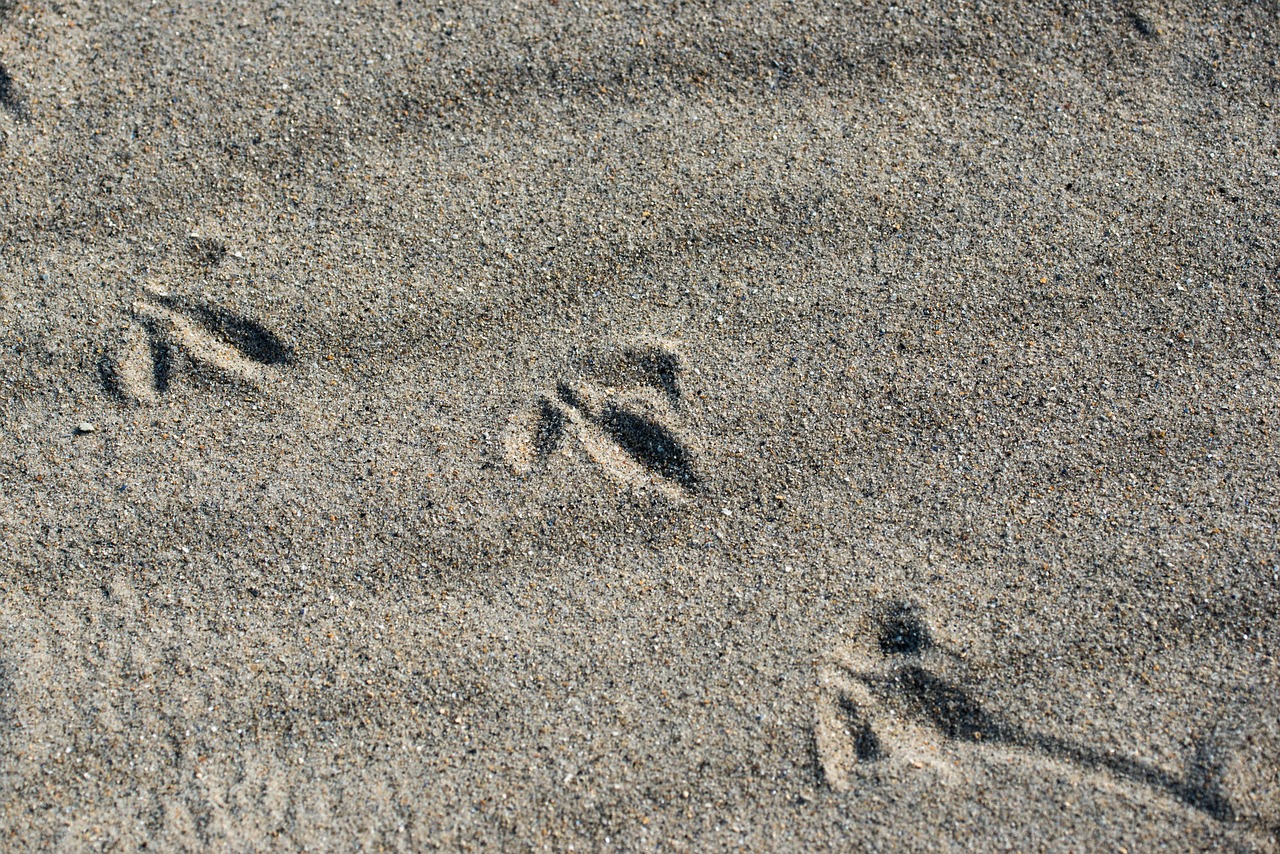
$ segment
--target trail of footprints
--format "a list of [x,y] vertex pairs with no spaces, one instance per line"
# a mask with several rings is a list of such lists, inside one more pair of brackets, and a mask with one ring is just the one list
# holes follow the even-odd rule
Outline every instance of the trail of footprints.
[[[823,780],[832,790],[845,791],[859,771],[884,766],[931,770],[943,779],[959,777],[956,748],[1022,753],[1033,761],[1063,762],[1152,790],[1219,819],[1262,829],[1280,829],[1280,737],[1266,733],[1253,751],[1215,763],[1198,754],[1180,775],[1135,759],[1037,731],[985,710],[966,687],[960,660],[935,639],[918,607],[899,603],[880,610],[867,645],[837,653],[819,667],[814,722],[815,747]],[[674,346],[664,340],[622,344],[589,357],[571,377],[559,381],[513,415],[502,437],[504,457],[515,474],[528,475],[546,468],[575,444],[608,476],[624,485],[655,490],[678,502],[696,495],[705,480],[694,445],[684,427],[683,362]],[[105,371],[106,384],[122,397],[140,403],[157,403],[185,368],[209,373],[258,387],[275,367],[289,363],[291,352],[278,337],[260,325],[224,310],[155,293],[133,306],[134,318],[120,355]]]
[[562,380],[513,416],[503,436],[504,456],[515,473],[526,474],[545,467],[556,453],[567,452],[572,441],[613,480],[634,488],[650,488],[680,502],[697,492],[704,479],[693,444],[682,427],[682,360],[667,341],[624,345],[588,360],[587,373],[592,379]]
[[900,769],[928,769],[941,779],[956,782],[964,754],[955,748],[1020,753],[1032,761],[1058,761],[1143,787],[1224,821],[1262,830],[1280,829],[1280,745],[1273,736],[1262,737],[1242,751],[1202,745],[1180,774],[1111,751],[1040,732],[987,711],[966,687],[964,678],[946,675],[964,671],[959,658],[937,642],[917,607],[897,602],[881,611],[869,645],[840,653],[819,667],[814,720],[815,745],[823,782],[836,791],[846,791],[857,772],[895,764]]
[[[682,359],[668,341],[625,343],[587,358],[586,373],[591,379],[565,379],[513,416],[502,438],[505,459],[518,475],[544,467],[552,455],[575,441],[606,474],[625,486],[653,489],[679,502],[695,494],[704,480],[693,444],[683,430]],[[269,370],[292,360],[288,347],[275,335],[259,324],[219,308],[191,303],[158,291],[133,305],[134,322],[129,328],[117,359],[103,366],[105,384],[120,397],[140,404],[155,404],[168,392],[179,374],[188,369],[257,387],[269,378]]]

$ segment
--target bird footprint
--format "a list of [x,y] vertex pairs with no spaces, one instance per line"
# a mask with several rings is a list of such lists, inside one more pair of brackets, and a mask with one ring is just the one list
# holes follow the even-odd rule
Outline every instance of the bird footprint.
[[188,304],[163,294],[151,294],[152,300],[134,303],[133,310],[136,322],[129,327],[119,357],[105,370],[107,386],[126,399],[141,403],[156,403],[169,389],[182,365],[210,371],[222,377],[256,386],[267,379],[267,367],[288,363],[290,352],[279,338],[258,324],[218,308]]
[[593,379],[562,380],[513,416],[503,437],[504,457],[514,472],[525,475],[545,465],[552,455],[564,450],[571,440],[578,443],[590,459],[615,481],[636,488],[653,488],[672,499],[683,500],[697,492],[704,479],[690,441],[680,427],[683,404],[681,386],[682,362],[670,344],[625,345],[602,357],[587,360],[587,372]]
[[862,649],[846,650],[819,667],[814,726],[815,744],[824,782],[837,791],[847,790],[853,769],[866,763],[904,763],[913,768],[929,768],[942,779],[955,778],[960,770],[950,759],[964,756],[964,750],[1005,750],[1037,760],[1054,760],[1145,787],[1223,821],[1266,827],[1276,821],[1277,774],[1260,771],[1267,763],[1252,757],[1276,757],[1277,740],[1257,738],[1257,745],[1243,753],[1202,744],[1180,774],[1123,754],[1033,729],[987,709],[967,686],[961,659],[935,640],[918,607],[897,602],[880,613],[876,630]]

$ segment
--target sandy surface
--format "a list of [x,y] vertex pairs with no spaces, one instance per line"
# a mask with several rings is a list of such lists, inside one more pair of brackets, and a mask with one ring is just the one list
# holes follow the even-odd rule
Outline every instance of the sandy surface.
[[694,4],[305,2],[301,3],[1,2],[0,35],[0,822],[4,848],[448,849],[850,849],[1276,849],[1280,815],[1280,7],[1273,1],[1222,4]]

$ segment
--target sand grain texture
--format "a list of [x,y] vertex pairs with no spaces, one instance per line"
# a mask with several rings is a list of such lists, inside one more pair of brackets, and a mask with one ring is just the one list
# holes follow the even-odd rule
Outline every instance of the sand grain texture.
[[1280,535],[1280,107],[1280,5],[678,4],[104,3],[0,2],[0,831],[5,849],[574,849],[1275,850],[1280,826]]

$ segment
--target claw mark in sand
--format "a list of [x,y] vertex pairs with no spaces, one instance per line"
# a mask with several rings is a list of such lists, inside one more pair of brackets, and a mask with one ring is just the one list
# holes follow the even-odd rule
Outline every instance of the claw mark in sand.
[[[960,680],[943,675],[959,668],[958,658],[935,641],[918,608],[898,602],[880,613],[873,637],[859,649],[838,654],[819,667],[813,734],[823,781],[837,792],[849,789],[851,773],[867,763],[903,763],[917,769],[928,767],[945,780],[960,770],[944,756],[961,757],[956,748],[1018,752],[1034,760],[1055,760],[1149,788],[1219,820],[1262,829],[1275,826],[1280,817],[1276,773],[1263,780],[1257,769],[1280,757],[1280,741],[1273,737],[1250,739],[1263,747],[1261,761],[1242,760],[1238,751],[1212,750],[1203,745],[1181,774],[1111,751],[1037,731],[985,709]],[[1258,755],[1256,743],[1248,755]]]
[[563,381],[513,416],[503,437],[505,459],[516,473],[525,474],[542,465],[571,439],[576,440],[590,459],[616,481],[637,488],[651,488],[680,501],[697,491],[703,479],[691,443],[679,428],[682,397],[680,384],[681,362],[674,349],[665,343],[622,346],[602,357],[588,359],[585,366],[593,381]]
[[187,305],[167,296],[153,295],[153,301],[135,303],[132,310],[138,322],[129,328],[119,359],[105,371],[108,386],[123,397],[142,403],[155,403],[168,391],[184,360],[194,368],[209,370],[225,378],[257,386],[267,379],[267,367],[287,363],[290,358],[288,348],[274,335],[256,323],[217,308]]

